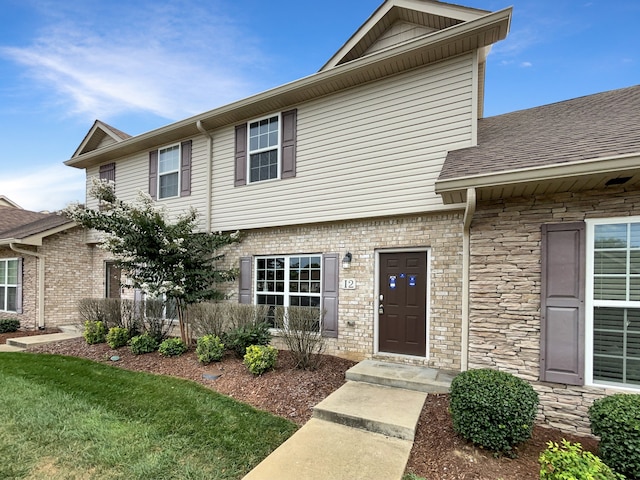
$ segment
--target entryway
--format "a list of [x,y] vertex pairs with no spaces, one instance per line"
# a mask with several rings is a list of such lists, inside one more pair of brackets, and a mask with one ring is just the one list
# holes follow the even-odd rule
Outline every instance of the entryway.
[[428,251],[397,251],[378,253],[379,275],[379,290],[377,306],[378,322],[378,351],[382,353],[389,353],[426,357],[428,266]]

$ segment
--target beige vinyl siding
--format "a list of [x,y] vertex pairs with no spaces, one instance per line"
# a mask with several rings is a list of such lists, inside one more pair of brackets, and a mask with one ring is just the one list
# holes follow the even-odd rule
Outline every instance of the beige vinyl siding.
[[434,185],[448,149],[470,146],[472,141],[473,91],[473,55],[469,54],[310,102],[298,106],[297,145],[297,176],[291,179],[274,180],[234,187],[234,126],[214,131],[213,212],[212,226],[214,230],[243,229],[380,216],[399,215],[443,209],[441,200],[434,192]]
[[[155,203],[160,207],[164,207],[171,218],[188,211],[189,207],[194,207],[199,213],[199,225],[203,230],[206,224],[207,202],[208,194],[207,183],[208,141],[202,136],[192,138],[191,189],[191,195],[160,200]],[[148,193],[149,171],[149,151],[145,151],[116,160],[116,195],[123,201],[130,202],[138,200],[138,191]],[[91,185],[91,177],[99,178],[99,166],[87,169],[87,192]],[[87,198],[87,204],[89,208],[97,208],[97,201],[92,198]],[[180,142],[176,142],[166,145],[158,145],[159,148],[173,145]]]
[[437,31],[437,29],[418,25],[414,23],[398,21],[386,32],[370,47],[367,50],[363,55],[368,55],[384,49],[415,38],[427,34]]

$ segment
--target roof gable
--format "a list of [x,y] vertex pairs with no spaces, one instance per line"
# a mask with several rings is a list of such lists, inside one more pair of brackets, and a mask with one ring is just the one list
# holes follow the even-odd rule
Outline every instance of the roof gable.
[[434,0],[387,0],[376,11],[332,57],[319,71],[323,71],[350,61],[411,40],[426,35],[478,18],[491,12],[444,3]]
[[86,135],[81,143],[72,156],[74,158],[84,153],[90,152],[106,146],[114,144],[132,137],[131,136],[99,120],[95,120],[94,124]]

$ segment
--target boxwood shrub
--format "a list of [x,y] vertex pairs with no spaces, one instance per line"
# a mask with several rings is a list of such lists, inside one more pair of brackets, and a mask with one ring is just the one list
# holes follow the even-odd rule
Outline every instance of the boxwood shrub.
[[225,353],[225,346],[217,335],[205,335],[197,339],[196,354],[199,361],[204,364],[208,364],[214,361],[220,361]]
[[11,319],[7,318],[5,319],[0,319],[0,333],[8,333],[15,332],[19,329],[20,323],[18,319]]
[[124,346],[128,344],[129,338],[129,329],[120,327],[111,327],[106,336],[106,342],[112,349],[116,349]]
[[149,353],[156,351],[158,348],[158,343],[156,339],[148,333],[144,333],[144,334],[137,336],[132,337],[129,342],[131,351],[134,355],[137,355]]
[[541,466],[540,473],[540,480],[546,480],[590,479],[597,480],[624,480],[624,477],[615,473],[597,456],[587,451],[583,451],[581,443],[572,443],[563,439],[560,445],[554,442],[547,442],[547,449],[540,454],[539,458],[539,462]]
[[107,330],[105,324],[101,321],[88,321],[90,320],[84,322],[84,327],[83,336],[87,344],[94,345],[92,344],[105,343],[106,340]]
[[592,433],[600,437],[599,452],[601,459],[614,470],[630,478],[640,478],[640,394],[615,394],[595,401],[588,411]]
[[450,410],[455,431],[463,437],[485,448],[498,453],[514,456],[512,448],[531,437],[533,427],[539,401],[538,395],[529,383],[511,374],[489,369],[478,369],[460,373],[452,380],[450,396]]
[[163,341],[159,346],[158,350],[160,354],[167,357],[178,356],[182,354],[188,350],[188,348],[183,341],[179,338],[168,338]]
[[260,375],[265,372],[274,368],[276,364],[278,351],[277,349],[271,346],[257,345],[252,345],[246,348],[246,353],[244,357],[244,363],[252,374],[256,375]]

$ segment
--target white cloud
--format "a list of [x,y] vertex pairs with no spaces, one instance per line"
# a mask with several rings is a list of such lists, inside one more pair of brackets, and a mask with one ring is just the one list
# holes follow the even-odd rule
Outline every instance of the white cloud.
[[107,11],[93,8],[70,7],[64,12],[58,4],[54,10],[45,10],[46,26],[30,46],[1,48],[0,54],[25,67],[28,75],[42,87],[53,90],[57,95],[57,102],[65,106],[69,113],[102,119],[126,112],[149,112],[172,120],[198,113],[245,96],[257,87],[241,74],[249,65],[255,70],[261,67],[259,59],[265,57],[255,47],[251,37],[243,33],[222,16],[187,1],[167,5],[122,3],[108,13],[112,18],[104,17]]
[[522,62],[520,64],[521,67],[529,68],[527,67],[531,67],[534,65],[530,62],[526,61]]
[[23,172],[13,171],[10,179],[0,178],[0,193],[25,209],[36,211],[56,211],[62,209],[72,201],[85,202],[85,171],[69,167],[62,164],[58,164],[35,171]]

